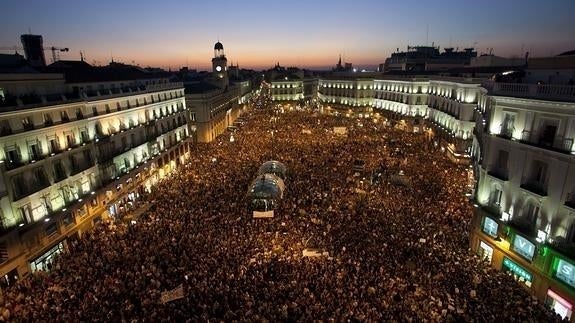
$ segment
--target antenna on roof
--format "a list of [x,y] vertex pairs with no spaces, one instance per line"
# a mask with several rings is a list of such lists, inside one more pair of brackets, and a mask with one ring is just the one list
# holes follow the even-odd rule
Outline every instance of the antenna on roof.
[[28,34],[30,34],[31,36],[32,32],[31,34],[31,29],[32,28],[28,27]]
[[429,38],[429,23],[427,24],[426,37],[426,46],[430,45],[429,44],[428,42]]
[[84,62],[84,56],[83,51],[80,51],[80,57],[82,62]]

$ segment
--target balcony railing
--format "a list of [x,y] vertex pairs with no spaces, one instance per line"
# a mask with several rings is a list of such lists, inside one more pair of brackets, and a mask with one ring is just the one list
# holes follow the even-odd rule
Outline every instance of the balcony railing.
[[545,184],[538,181],[524,179],[520,187],[524,189],[534,193],[540,196],[547,196],[547,188]]
[[570,101],[575,101],[575,86],[569,85],[539,84],[508,83],[500,83],[492,81],[482,81],[482,86],[488,90],[490,94],[506,96],[523,97],[539,98],[555,100]]
[[513,133],[515,129],[514,127],[507,127],[502,124],[500,124],[500,131],[498,135],[500,137],[507,139],[511,139],[513,135]]
[[521,233],[526,236],[531,238],[535,238],[536,234],[536,229],[534,224],[527,219],[526,219],[522,217],[516,217],[518,218],[514,218],[508,222],[508,225]]
[[499,205],[493,204],[488,204],[486,205],[482,205],[481,207],[482,209],[493,217],[497,219],[500,219],[501,215],[501,209]]
[[503,181],[507,181],[509,180],[509,176],[508,171],[506,168],[500,167],[493,165],[494,166],[490,166],[488,173],[489,175],[499,179]]
[[566,153],[571,153],[573,146],[573,138],[566,138],[562,136],[556,136],[552,139],[547,139],[541,134],[537,131],[523,130],[521,138],[521,142],[531,145],[559,152]]

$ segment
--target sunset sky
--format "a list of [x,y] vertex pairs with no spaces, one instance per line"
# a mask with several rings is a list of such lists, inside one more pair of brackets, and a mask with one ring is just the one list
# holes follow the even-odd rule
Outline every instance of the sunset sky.
[[[0,47],[20,45],[20,35],[29,31],[43,35],[45,46],[70,47],[70,52],[62,55],[61,59],[80,59],[80,50],[84,52],[88,62],[105,66],[113,55],[115,61],[175,69],[187,65],[191,68],[206,69],[210,64],[214,43],[219,39],[223,44],[229,62],[239,62],[240,67],[261,69],[270,67],[279,61],[281,65],[314,68],[325,68],[335,65],[340,52],[346,60],[361,68],[370,68],[382,63],[397,47],[404,51],[407,45],[425,45],[427,32],[429,28],[429,46],[432,42],[442,47],[476,47],[480,54],[493,47],[495,54],[503,56],[523,56],[522,51],[530,51],[532,56],[555,55],[575,48],[575,37],[572,21],[575,10],[575,0],[550,0],[544,1],[522,0],[440,0],[428,1],[402,0],[290,1],[260,0],[238,1],[219,0],[215,1],[194,0],[132,1],[3,0],[0,15]],[[47,60],[51,63],[51,53],[46,51]]]

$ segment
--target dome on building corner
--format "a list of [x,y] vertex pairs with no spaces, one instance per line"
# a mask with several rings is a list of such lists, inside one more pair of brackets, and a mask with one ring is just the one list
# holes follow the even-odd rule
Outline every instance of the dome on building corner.
[[214,48],[214,50],[222,50],[224,49],[222,43],[218,41],[215,45]]

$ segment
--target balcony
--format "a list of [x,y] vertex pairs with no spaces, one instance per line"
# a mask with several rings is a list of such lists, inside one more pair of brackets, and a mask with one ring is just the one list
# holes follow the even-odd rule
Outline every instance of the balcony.
[[93,160],[87,160],[80,162],[76,162],[72,163],[70,171],[70,176],[75,175],[90,168],[94,166],[95,164]]
[[575,192],[572,192],[567,195],[567,196],[564,204],[568,207],[569,207],[575,210]]
[[507,127],[502,124],[500,124],[500,131],[498,135],[496,136],[506,139],[510,139],[513,137],[513,133],[515,129],[514,127]]
[[529,238],[535,238],[536,236],[536,228],[534,224],[530,221],[527,219],[520,217],[511,220],[507,223],[509,226]]
[[503,181],[508,181],[509,179],[509,173],[507,169],[502,167],[494,166],[490,166],[488,173],[488,175],[494,177]]
[[523,189],[529,191],[542,197],[548,196],[547,195],[547,188],[545,184],[537,181],[531,180],[524,180],[520,186]]
[[64,168],[59,168],[53,172],[54,182],[55,183],[57,183],[67,178],[67,175],[63,169]]
[[117,147],[119,148],[114,147],[100,147],[99,149],[98,158],[98,162],[100,163],[104,163],[111,160],[115,157],[125,152],[122,148]]
[[31,180],[26,183],[15,185],[14,190],[14,199],[15,201],[39,191],[50,186],[50,182],[48,181],[47,177],[43,176],[38,176],[35,180]]
[[502,214],[500,206],[495,204],[489,204],[485,205],[481,205],[481,209],[491,216],[492,217],[496,219],[500,219]]
[[15,159],[5,161],[6,169],[7,170],[12,170],[23,166],[27,164],[24,162],[19,158],[15,158]]
[[524,130],[522,133],[521,139],[520,141],[525,144],[562,153],[570,154],[572,150],[573,144],[573,138],[565,138],[562,136],[555,136],[555,138],[551,140],[546,138],[541,134],[537,131]]

